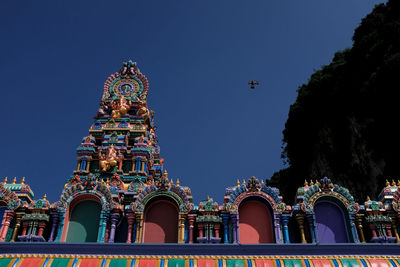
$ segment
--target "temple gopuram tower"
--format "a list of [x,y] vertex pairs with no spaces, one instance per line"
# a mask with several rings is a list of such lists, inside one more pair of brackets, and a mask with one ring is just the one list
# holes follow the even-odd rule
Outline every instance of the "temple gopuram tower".
[[89,130],[89,135],[83,138],[81,144],[77,149],[78,161],[72,177],[65,185],[60,201],[53,207],[59,223],[57,228],[53,229],[52,234],[56,236],[55,241],[68,242],[123,242],[180,243],[184,242],[184,231],[187,214],[193,207],[189,188],[180,186],[169,181],[167,172],[163,170],[163,165],[154,124],[154,112],[148,108],[146,99],[149,88],[148,80],[140,71],[135,62],[124,62],[121,69],[106,80],[100,106]]

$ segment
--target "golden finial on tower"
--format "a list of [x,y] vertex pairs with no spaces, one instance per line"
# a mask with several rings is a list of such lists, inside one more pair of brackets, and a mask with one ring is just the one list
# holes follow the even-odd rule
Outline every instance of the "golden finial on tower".
[[398,186],[400,186],[400,180],[398,180],[397,185]]
[[7,182],[8,177],[5,177],[3,181],[4,184],[7,184],[8,180]]
[[366,201],[371,201],[370,197],[368,195]]
[[314,185],[314,183],[311,178],[310,182],[310,186]]
[[171,177],[170,184],[173,185],[174,184],[173,179]]
[[304,182],[304,186],[308,186],[308,183],[306,179]]
[[168,174],[167,170],[164,170],[164,171],[163,175],[167,178],[168,178]]
[[45,193],[42,199],[44,200],[47,200],[47,195]]
[[386,179],[386,184],[385,182],[386,187],[389,187],[390,185],[389,181]]
[[16,184],[16,180],[17,180],[15,176],[12,181],[12,184]]
[[392,186],[396,186],[396,184],[394,180],[392,178]]
[[244,178],[242,184],[246,185],[245,179]]
[[[240,182],[238,178],[236,184],[238,186],[240,186]],[[7,177],[5,180],[6,182]]]
[[177,178],[176,183],[177,186],[180,186],[180,183],[179,178]]
[[264,185],[264,180],[261,180],[261,186]]
[[21,181],[21,184],[25,184],[25,177],[23,177]]

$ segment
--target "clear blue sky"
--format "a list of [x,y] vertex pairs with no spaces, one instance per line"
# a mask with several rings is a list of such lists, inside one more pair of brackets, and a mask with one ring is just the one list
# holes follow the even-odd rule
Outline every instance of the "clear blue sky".
[[[151,109],[155,110],[162,156],[170,177],[180,179],[182,185],[191,186],[195,204],[209,195],[221,204],[226,187],[234,185],[237,178],[243,179],[255,176],[264,180],[284,166],[280,158],[282,134],[290,106],[295,100],[297,88],[308,80],[313,71],[330,62],[335,51],[351,46],[353,31],[374,6],[384,0],[266,0],[242,1],[235,0],[169,1],[25,1],[3,0],[0,4],[0,63],[1,97],[0,112],[2,119],[0,130],[0,177],[25,177],[39,199],[45,192],[52,202],[58,200],[65,182],[76,167],[76,148],[88,131],[98,107],[106,78],[120,68],[121,62],[130,59],[137,62],[140,69],[148,78],[150,83],[148,102]],[[247,83],[252,78],[262,83],[254,90],[250,90]]]

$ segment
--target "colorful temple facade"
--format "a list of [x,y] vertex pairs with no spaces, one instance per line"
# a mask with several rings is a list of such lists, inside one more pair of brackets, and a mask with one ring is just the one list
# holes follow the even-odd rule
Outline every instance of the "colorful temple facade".
[[[48,250],[50,244],[67,254],[61,244],[84,243],[88,242],[129,244],[137,248],[137,244],[147,243],[156,244],[175,243],[186,244],[201,243],[206,244],[210,255],[221,249],[221,244],[275,244],[303,244],[351,244],[360,246],[364,243],[400,243],[400,183],[387,183],[376,200],[367,199],[364,203],[356,203],[348,189],[334,183],[326,177],[318,181],[305,182],[297,191],[294,203],[283,203],[278,189],[270,186],[254,177],[226,189],[223,203],[219,204],[209,197],[197,204],[192,202],[191,189],[169,178],[163,164],[154,124],[154,112],[149,109],[146,101],[149,85],[147,78],[141,73],[136,63],[130,61],[123,64],[122,68],[106,80],[100,106],[87,136],[83,138],[77,150],[77,165],[64,187],[57,202],[51,203],[44,197],[37,199],[25,179],[5,179],[0,184],[0,243],[0,249],[0,266],[80,266],[132,266],[162,266],[166,265],[181,266],[228,266],[229,262],[235,266],[284,266],[339,266],[345,264],[339,260],[323,258],[301,259],[280,257],[274,258],[277,254],[260,253],[255,250],[250,252],[256,258],[228,258],[206,258],[204,264],[197,263],[197,258],[174,258],[185,246],[171,252],[168,265],[163,258],[145,258],[158,253],[143,252],[141,258],[107,258],[84,256],[80,258],[73,256],[68,257],[51,255],[47,258],[23,255],[23,251],[30,251],[34,246]],[[397,266],[400,262],[395,258],[373,258],[367,259],[343,258],[360,266]],[[193,253],[205,254],[196,248]],[[11,255],[14,248],[20,255]],[[379,264],[371,265],[375,259]],[[148,259],[153,263],[144,264]],[[21,246],[29,243],[29,247]]]

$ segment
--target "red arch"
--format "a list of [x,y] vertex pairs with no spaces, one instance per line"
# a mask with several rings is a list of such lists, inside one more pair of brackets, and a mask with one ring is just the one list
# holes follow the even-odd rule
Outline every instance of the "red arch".
[[179,215],[177,206],[173,202],[166,200],[157,200],[148,205],[145,209],[144,217],[143,238],[143,243],[178,243],[178,219]]
[[239,237],[240,243],[246,244],[253,243],[274,243],[274,237],[272,223],[272,219],[271,214],[267,206],[263,203],[259,201],[255,200],[250,200],[241,203],[238,210],[239,214]]

